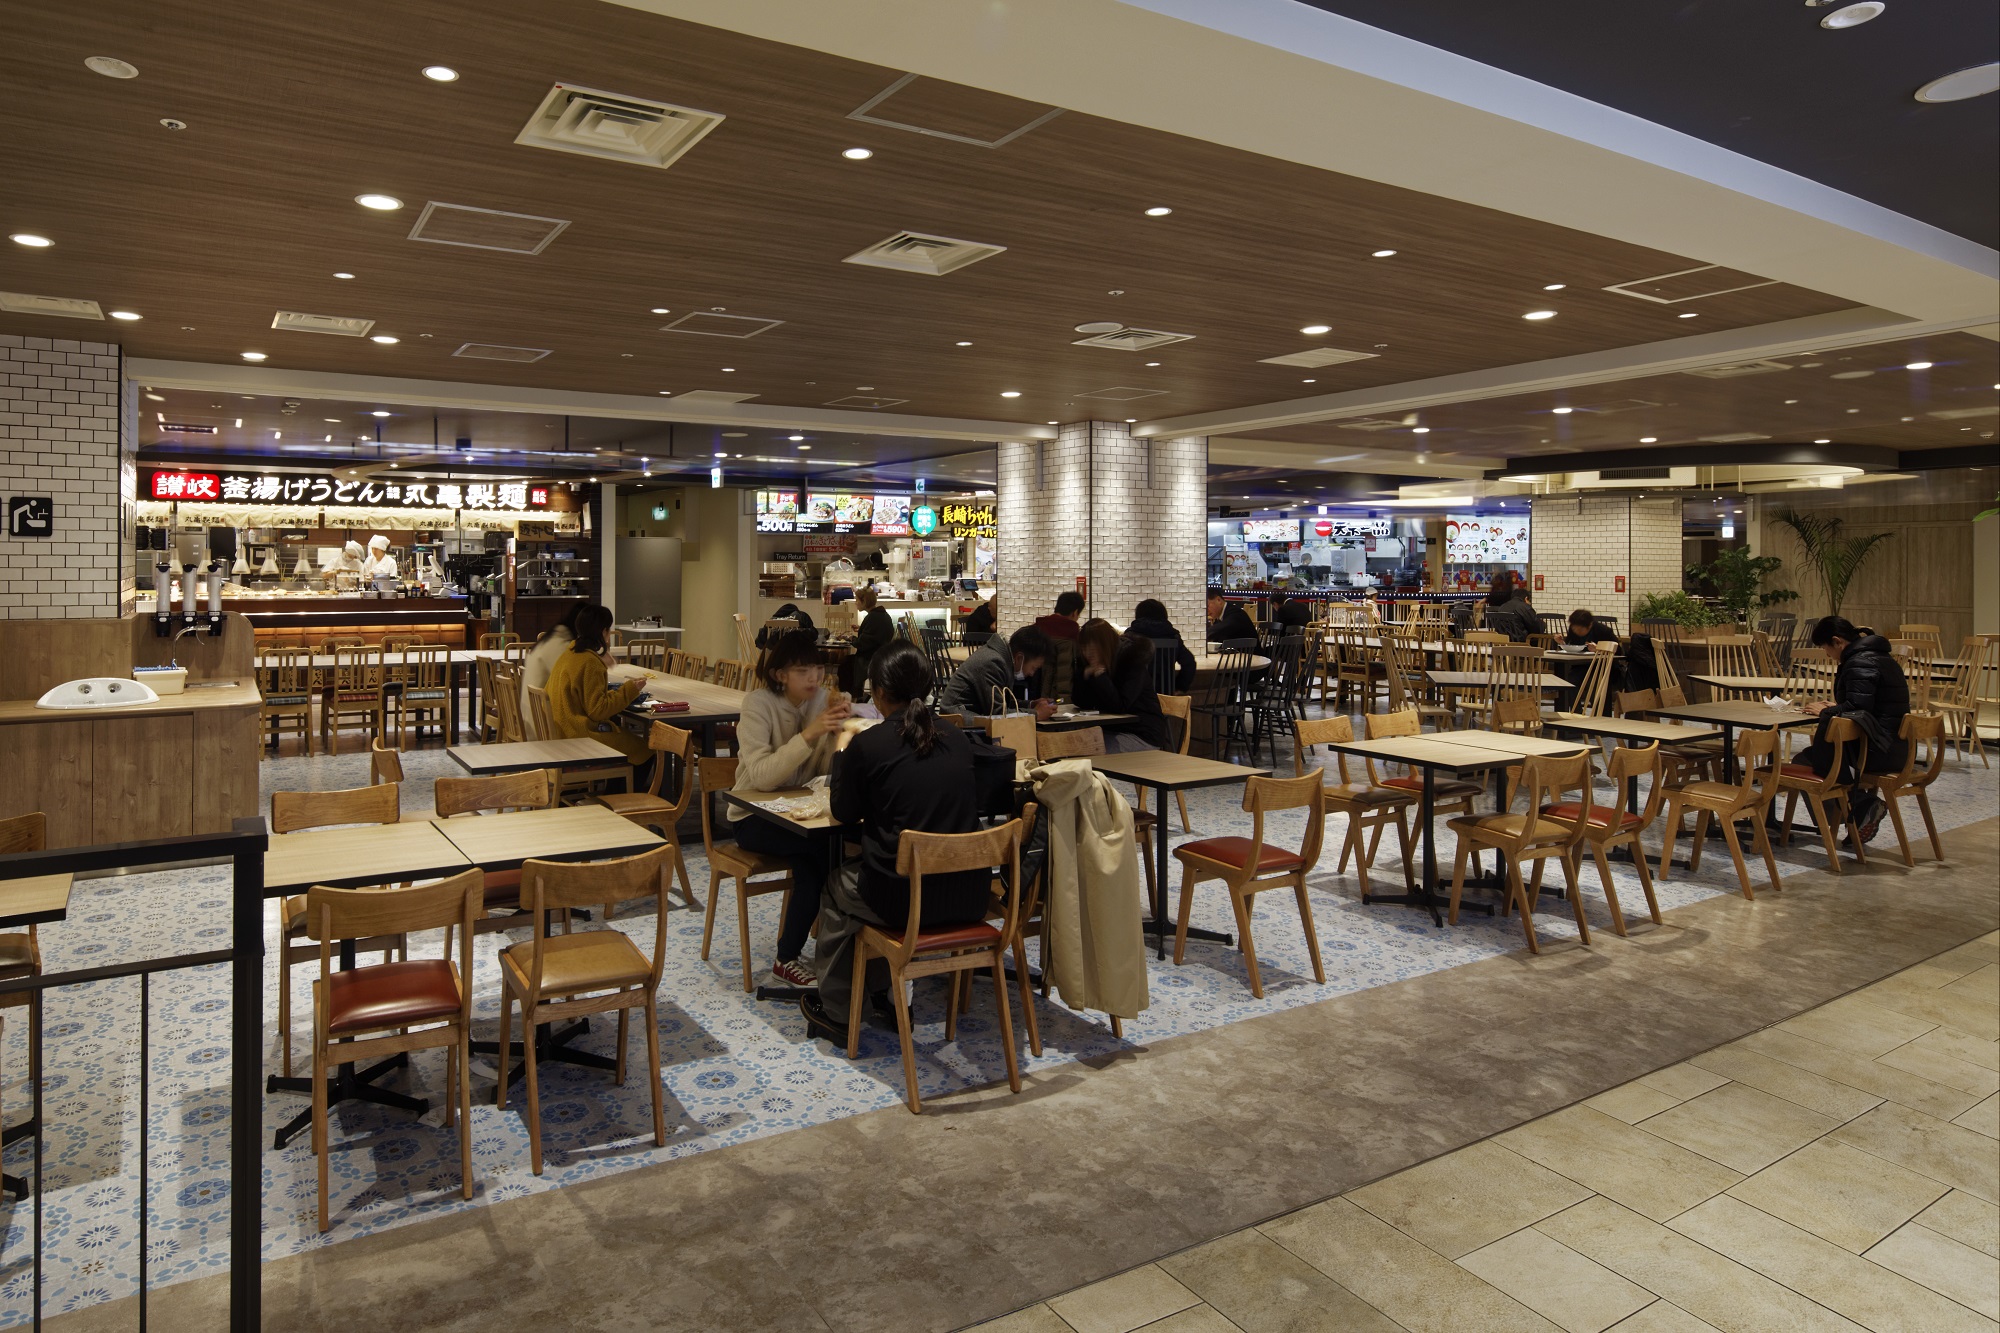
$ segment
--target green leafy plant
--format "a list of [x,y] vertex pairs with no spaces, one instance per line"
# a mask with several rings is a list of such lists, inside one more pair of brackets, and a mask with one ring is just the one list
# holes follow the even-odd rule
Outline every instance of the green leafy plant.
[[1845,522],[1839,517],[1787,510],[1774,515],[1779,523],[1790,529],[1801,550],[1804,563],[1820,583],[1826,598],[1828,615],[1838,616],[1852,579],[1878,545],[1893,535],[1887,532],[1864,535],[1845,535],[1842,531]]
[[1783,560],[1774,556],[1752,556],[1746,546],[1723,548],[1712,563],[1689,565],[1685,572],[1689,578],[1708,585],[1737,621],[1747,621],[1752,611],[1797,599],[1798,593],[1788,589],[1764,590],[1763,583],[1783,566]]
[[1973,521],[1977,522],[2000,514],[2000,495],[1995,496],[1995,506],[1982,511],[1974,515]]
[[1705,604],[1685,591],[1677,590],[1671,592],[1648,594],[1641,598],[1636,605],[1633,613],[1635,621],[1660,620],[1672,621],[1684,628],[1697,628],[1722,622],[1722,618]]

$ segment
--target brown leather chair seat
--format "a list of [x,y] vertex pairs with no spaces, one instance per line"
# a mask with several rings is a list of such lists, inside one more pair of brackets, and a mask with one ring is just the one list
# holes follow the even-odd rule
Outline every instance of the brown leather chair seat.
[[1809,765],[1796,763],[1789,763],[1781,766],[1780,771],[1782,776],[1801,779],[1811,782],[1817,782],[1823,776]]
[[[1000,929],[989,922],[978,922],[919,929],[915,949],[925,952],[950,949],[992,947],[1000,938]],[[904,936],[903,931],[885,927],[875,927],[876,932],[900,945]]]
[[[1582,807],[1580,802],[1567,802],[1544,806],[1541,813],[1549,818],[1565,821],[1575,821],[1581,817]],[[1611,827],[1610,821],[1605,817],[1612,808],[1605,806],[1593,806],[1590,824],[1596,827]],[[1618,828],[1631,828],[1643,824],[1642,816],[1638,814],[1621,812],[1619,816]]]
[[[1238,867],[1245,866],[1253,846],[1252,839],[1239,836],[1223,836],[1184,843],[1175,849],[1176,853],[1195,856],[1222,864]],[[1278,847],[1266,845],[1261,849],[1256,867],[1259,872],[1283,870],[1299,865],[1302,859],[1297,853]]]
[[1415,798],[1409,790],[1391,785],[1375,786],[1364,783],[1330,783],[1323,786],[1325,797],[1338,801],[1373,805],[1408,804]]
[[456,1016],[460,1012],[461,998],[454,970],[448,960],[432,959],[370,965],[330,974],[327,1005],[329,1035],[426,1023]]
[[[598,930],[577,934],[548,937],[544,942],[541,994],[566,995],[638,984],[649,979],[651,964],[630,938],[615,930]],[[533,941],[525,941],[502,951],[501,962],[519,977],[525,989],[533,959]]]
[[[1443,802],[1478,796],[1484,792],[1482,784],[1456,779],[1440,779],[1435,780],[1434,792],[1436,800]],[[1423,779],[1419,776],[1386,778],[1382,786],[1420,793],[1423,789]]]

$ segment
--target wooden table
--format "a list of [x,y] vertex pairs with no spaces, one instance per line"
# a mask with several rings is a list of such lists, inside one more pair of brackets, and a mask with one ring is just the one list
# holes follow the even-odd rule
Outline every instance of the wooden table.
[[1725,777],[1733,781],[1734,767],[1734,734],[1737,728],[1776,729],[1817,724],[1818,716],[1794,709],[1774,709],[1760,702],[1740,701],[1726,701],[1676,706],[1664,706],[1647,710],[1659,716],[1712,724],[1722,730]]
[[462,768],[474,775],[483,776],[543,768],[561,768],[589,764],[606,764],[624,759],[623,754],[600,741],[587,738],[447,747],[447,754]]
[[599,805],[589,805],[433,820],[428,825],[469,863],[487,871],[518,869],[528,859],[571,861],[634,855],[664,844],[661,836]]
[[[1559,711],[1543,719],[1544,728],[1598,737],[1612,737],[1632,746],[1655,742],[1662,744],[1686,744],[1713,739],[1721,735],[1721,729],[1714,726],[1661,722],[1638,718],[1586,715]],[[1627,810],[1635,815],[1639,812],[1637,777],[1627,785]],[[1623,846],[1610,849],[1613,859],[1630,856]]]
[[74,877],[68,873],[50,875],[0,881],[0,927],[14,927],[44,924],[65,920]]
[[[1147,926],[1158,935],[1157,957],[1165,958],[1165,939],[1174,929],[1168,909],[1170,847],[1167,793],[1245,782],[1252,776],[1270,776],[1270,770],[1156,750],[1089,757],[1092,767],[1104,776],[1157,791],[1155,830],[1154,920]],[[1233,945],[1232,934],[1191,928],[1188,937]]]
[[[1444,689],[1482,689],[1490,687],[1493,683],[1492,674],[1486,671],[1462,671],[1430,670],[1425,673],[1430,681]],[[1574,689],[1576,683],[1544,672],[1535,683],[1542,689]]]
[[[858,829],[859,825],[844,825],[836,822],[828,812],[803,818],[779,811],[772,803],[805,798],[814,794],[810,789],[798,788],[752,795],[730,791],[722,793],[726,802],[748,812],[749,818],[765,820],[797,837],[824,835],[828,865],[826,884],[830,885],[841,870],[845,839],[840,833]],[[759,1001],[796,1002],[809,988],[760,983],[753,992]],[[865,997],[856,994],[852,1001],[860,1004]]]
[[270,836],[264,863],[266,897],[302,892],[311,886],[354,887],[446,877],[470,868],[470,861],[427,820],[404,823],[316,829]]
[[[1054,732],[1076,730],[1101,725],[1113,727],[1136,720],[1137,715],[1125,713],[1098,713],[1080,711],[1067,716],[1054,716],[1036,721],[1036,729]],[[964,715],[967,727],[990,731],[991,716],[968,714]],[[1013,715],[1023,717],[1032,716],[1032,712]]]
[[[1220,668],[1222,653],[1206,650],[1195,655],[1195,669],[1197,674],[1212,673]],[[1248,665],[1250,670],[1260,670],[1270,666],[1270,658],[1252,653],[1249,658]]]
[[612,684],[638,676],[646,678],[645,691],[649,698],[688,703],[687,711],[649,713],[636,705],[625,712],[624,717],[646,722],[661,721],[700,732],[702,754],[713,756],[715,752],[715,727],[739,720],[747,692],[707,682],[623,664],[612,671]]

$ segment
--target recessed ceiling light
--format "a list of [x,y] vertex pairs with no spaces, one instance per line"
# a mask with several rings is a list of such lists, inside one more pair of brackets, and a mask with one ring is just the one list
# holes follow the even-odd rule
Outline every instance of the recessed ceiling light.
[[1317,382],[1315,378],[1310,378],[1306,379],[1302,379],[1301,383],[1311,384]]
[[1000,395],[1001,397],[1010,399],[1022,396],[1020,391],[1002,391]]
[[1156,361],[1145,363],[1148,368],[1157,368],[1164,364]]
[[338,418],[325,418],[324,421],[331,423],[337,424],[339,420]]
[[955,345],[959,347],[969,347],[975,345],[970,341],[961,340],[956,342]]
[[1566,289],[1566,284],[1562,283],[1546,284],[1541,290],[1548,291],[1559,291]]
[[332,275],[337,279],[346,280],[354,280],[355,274],[348,272],[336,272]]
[[1914,93],[1915,100],[1925,103],[1941,103],[1963,100],[1992,93],[2000,88],[2000,63],[1989,63],[1959,70],[1930,81]]
[[236,428],[241,428],[243,423],[242,418],[236,418],[234,423]]
[[1850,408],[1845,410],[1847,414],[1857,414],[1862,410],[1858,408]]
[[255,362],[260,362],[266,359],[267,355],[266,353],[255,351],[247,351],[240,354],[242,359]]
[[1825,438],[1820,438],[1813,441],[1816,444],[1830,444],[1832,440]]
[[663,315],[671,312],[669,308],[659,307],[649,309],[651,313],[657,315]]
[[1641,437],[1639,441],[1641,443],[1653,443],[1657,442],[1657,437]]
[[861,147],[852,147],[842,151],[842,156],[848,160],[859,161],[870,159],[873,155],[872,150]]
[[436,82],[445,83],[456,81],[459,77],[458,71],[450,67],[441,65],[431,65],[423,68],[422,73],[426,78]]
[[1526,320],[1535,321],[1547,320],[1556,316],[1557,312],[1552,310],[1539,310],[1526,313],[1521,317]]
[[787,437],[789,441],[796,443],[804,440],[805,436],[795,434]]
[[810,451],[812,447],[808,444],[802,444],[797,447],[797,451],[802,452]]
[[1170,207],[1160,206],[1149,207],[1145,211],[1145,215],[1151,217],[1162,217],[1170,215],[1173,211]]
[[1684,319],[1694,318],[1698,317],[1698,312],[1683,312],[1676,317]]
[[106,77],[125,79],[137,77],[138,71],[135,66],[121,59],[105,56],[93,56],[85,60],[86,67],[92,71]]
[[1411,428],[1413,434],[1425,434],[1430,433],[1430,428],[1421,426]]
[[8,238],[17,244],[31,248],[48,248],[54,243],[48,238],[33,233],[14,233]]
[[1331,332],[1331,326],[1320,324],[1314,324],[1300,328],[1300,333],[1307,336],[1321,336]]
[[398,343],[399,339],[393,335],[371,335],[370,340],[376,344],[385,345],[393,345]]
[[673,391],[661,390],[662,391],[657,391],[660,396],[671,396]]
[[721,369],[722,373],[735,373],[735,368],[731,367],[723,367]]
[[1136,424],[1137,418],[1128,418],[1124,420],[1126,424]]
[[386,410],[374,410],[369,414],[376,418],[386,418],[392,414]]
[[1883,0],[1860,0],[1860,2],[1844,6],[1821,18],[1820,27],[1836,30],[1851,28],[1867,22],[1877,17],[1887,9]]
[[118,310],[109,312],[111,318],[123,321],[136,321],[142,318],[137,312]]
[[[1052,420],[1044,423],[1051,426],[1055,426],[1061,424],[1057,421]],[[1995,387],[2000,388],[2000,385]]]
[[1554,414],[1561,415],[1567,415],[1572,413],[1574,409],[1568,406],[1558,406],[1551,409]]
[[149,392],[145,395],[148,400],[159,402],[165,401],[164,396]]
[[1371,257],[1379,258],[1394,257],[1398,252],[1393,249],[1379,249],[1371,253]]
[[715,451],[712,456],[716,458],[726,458],[728,455],[726,451]]
[[1927,361],[1915,361],[1905,365],[1904,369],[1908,371],[1920,371],[1932,368],[1934,363]]
[[1801,400],[1793,399],[1784,400],[1784,405],[1797,405]]
[[355,202],[366,208],[378,211],[393,211],[403,208],[403,201],[397,197],[378,193],[367,193],[355,197]]

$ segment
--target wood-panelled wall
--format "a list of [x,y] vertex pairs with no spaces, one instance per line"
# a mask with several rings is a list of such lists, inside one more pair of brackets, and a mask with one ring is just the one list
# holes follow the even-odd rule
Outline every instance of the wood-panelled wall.
[[178,664],[188,669],[190,681],[231,679],[254,684],[255,632],[242,614],[225,613],[223,635],[211,638],[205,629],[181,639],[156,637],[151,617],[64,620],[0,620],[0,701],[34,700],[53,687],[67,681],[94,676],[130,677],[133,667]]
[[[1969,501],[1940,503],[1836,504],[1824,508],[1844,521],[1844,534],[1891,533],[1890,539],[1877,545],[1851,583],[1841,610],[1849,620],[1893,637],[1900,623],[1938,624],[1945,647],[1954,651],[1962,638],[1975,632],[1973,620],[1974,565],[1972,515],[1991,502]],[[1814,576],[1801,567],[1800,549],[1790,530],[1769,516],[1779,509],[1794,508],[1804,513],[1819,507],[1775,496],[1762,504],[1760,553],[1782,557],[1786,564],[1770,586],[1795,588],[1802,599],[1787,606],[1808,619],[1828,612]]]

